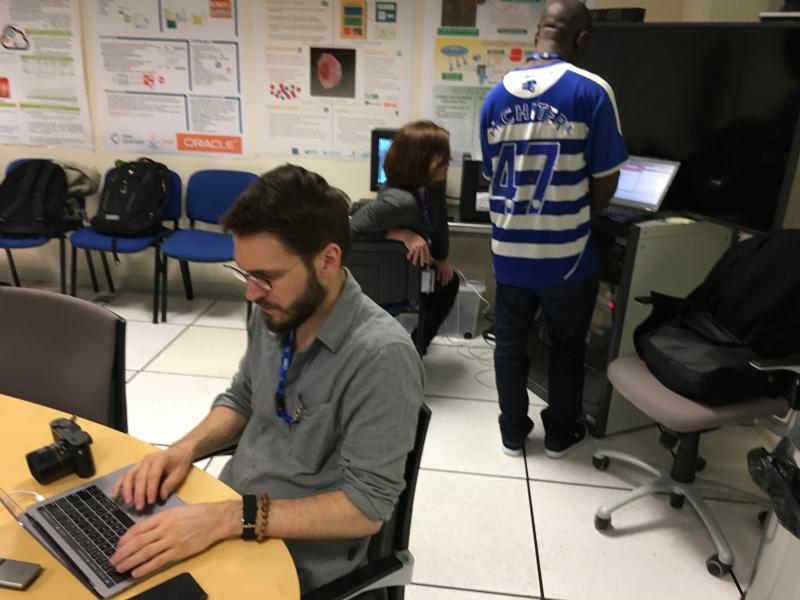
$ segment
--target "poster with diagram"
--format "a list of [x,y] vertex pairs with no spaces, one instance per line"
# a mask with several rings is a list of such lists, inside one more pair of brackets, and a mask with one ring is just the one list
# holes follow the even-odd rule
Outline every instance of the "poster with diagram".
[[258,150],[263,154],[354,159],[369,158],[370,133],[373,128],[400,126],[410,119],[410,109],[415,0],[257,0],[254,24],[258,95]]
[[451,150],[456,161],[466,152],[479,157],[480,151],[478,122],[481,105],[486,94],[509,70],[524,64],[526,55],[533,51],[534,34],[545,0],[504,0],[500,2],[465,2],[461,0],[434,0],[425,4],[421,116],[433,120],[450,131]]
[[93,143],[82,57],[81,29],[77,0],[0,0],[0,143],[42,146],[64,146],[91,147]]
[[92,17],[95,46],[97,99],[103,142],[105,149],[129,152],[190,154],[197,153],[225,156],[241,156],[246,149],[240,51],[241,41],[237,0],[86,0],[93,5]]

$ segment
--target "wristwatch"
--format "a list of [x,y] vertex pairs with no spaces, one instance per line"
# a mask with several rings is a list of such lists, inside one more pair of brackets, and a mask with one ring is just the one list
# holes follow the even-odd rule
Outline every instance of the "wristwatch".
[[256,540],[257,499],[255,495],[244,495],[243,498],[242,523],[242,531],[241,538],[244,540]]

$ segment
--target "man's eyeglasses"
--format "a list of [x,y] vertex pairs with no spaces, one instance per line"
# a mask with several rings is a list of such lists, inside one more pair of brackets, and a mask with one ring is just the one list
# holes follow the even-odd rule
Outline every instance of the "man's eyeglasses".
[[245,272],[229,264],[223,264],[222,266],[233,276],[240,281],[246,284],[250,280],[265,291],[273,291],[273,286],[272,282],[257,275],[253,275]]

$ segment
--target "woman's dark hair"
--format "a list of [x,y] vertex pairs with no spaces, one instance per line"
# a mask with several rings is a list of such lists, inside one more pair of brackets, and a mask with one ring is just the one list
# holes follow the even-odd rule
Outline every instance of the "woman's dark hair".
[[437,170],[449,161],[450,157],[449,135],[447,130],[426,119],[407,123],[397,131],[383,163],[389,185],[410,188],[422,187],[430,184]]
[[343,263],[350,248],[349,199],[344,192],[329,185],[324,178],[299,166],[285,164],[263,174],[242,193],[231,208],[221,219],[221,224],[226,231],[238,236],[266,233],[274,235],[292,252],[308,262],[330,243],[336,243],[341,249]]

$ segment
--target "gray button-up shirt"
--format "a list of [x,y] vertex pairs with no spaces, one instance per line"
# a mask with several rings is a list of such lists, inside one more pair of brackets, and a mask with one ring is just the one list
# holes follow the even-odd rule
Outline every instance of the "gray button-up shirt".
[[[280,337],[267,329],[259,310],[255,310],[248,324],[248,347],[229,389],[215,399],[213,406],[227,406],[248,418],[235,454],[221,473],[220,479],[242,494],[268,493],[271,498],[298,498],[339,490],[370,520],[388,520],[405,485],[404,474],[406,455],[413,447],[419,410],[423,397],[424,370],[407,332],[394,319],[363,294],[350,272],[333,309],[308,347],[294,354],[286,381],[286,410],[290,415],[300,408],[301,419],[290,426],[276,414],[275,395],[283,346]],[[364,561],[369,538],[350,540],[286,541],[295,561],[303,590],[311,589],[354,569]]]

